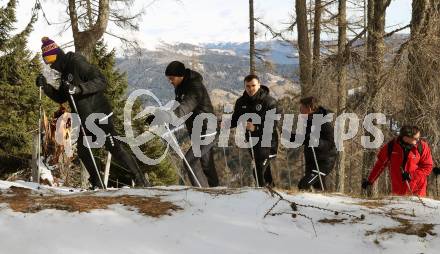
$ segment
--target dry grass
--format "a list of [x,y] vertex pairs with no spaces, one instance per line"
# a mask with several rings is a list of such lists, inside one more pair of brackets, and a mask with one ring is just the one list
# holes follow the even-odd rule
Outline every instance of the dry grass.
[[411,221],[407,219],[399,217],[392,217],[392,218],[400,223],[400,225],[393,227],[389,227],[383,228],[377,232],[380,234],[385,234],[396,233],[410,235],[416,235],[423,238],[427,236],[428,234],[432,236],[433,236],[437,235],[433,231],[435,225],[433,224],[419,223],[414,223]]
[[356,204],[362,206],[372,209],[381,208],[389,204],[383,201],[379,200],[365,200],[360,202]]
[[97,196],[84,194],[71,196],[51,195],[45,196],[41,194],[34,193],[28,189],[17,187],[11,187],[7,193],[9,195],[0,195],[0,203],[6,203],[14,212],[33,213],[48,209],[64,210],[70,212],[89,212],[96,209],[107,209],[110,205],[121,204],[132,209],[136,209],[140,214],[157,218],[166,215],[172,215],[173,210],[174,211],[182,210],[182,208],[170,202],[161,200],[160,197],[143,197],[126,195],[113,197]]
[[199,188],[194,188],[194,190],[215,196],[225,195],[229,195],[240,194],[244,192],[243,190],[237,188],[237,189],[230,188],[224,189],[217,189]]

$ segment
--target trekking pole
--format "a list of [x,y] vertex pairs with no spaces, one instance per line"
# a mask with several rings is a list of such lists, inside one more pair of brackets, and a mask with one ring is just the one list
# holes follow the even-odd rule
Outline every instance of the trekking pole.
[[248,129],[249,141],[251,148],[252,164],[254,168],[254,170],[256,181],[256,187],[260,187],[258,177],[256,166],[255,157],[253,149],[252,137],[250,132]]
[[39,90],[39,112],[38,131],[38,140],[37,159],[37,183],[40,184],[40,177],[41,171],[40,167],[41,157],[41,127],[42,119],[41,121],[42,115],[42,88],[40,85]]
[[[182,174],[181,170],[176,168],[176,173],[181,179],[184,185],[188,185],[186,181],[185,180],[184,176]],[[162,140],[166,140],[166,136],[170,135],[170,132],[166,132],[166,133],[161,136],[160,135],[163,144],[165,144],[165,141]],[[172,130],[171,129],[171,133],[174,133],[181,129],[183,129],[184,126],[182,125],[181,127],[177,127]],[[173,162],[173,159],[170,155],[169,157],[171,161],[172,160]]]
[[324,187],[322,179],[321,174],[325,175],[326,174],[321,173],[319,167],[317,160],[316,154],[313,146],[310,148],[312,148],[312,152],[313,154],[316,167],[318,176],[320,183],[322,191],[326,191],[324,189]]
[[[178,127],[177,127],[171,131],[167,123],[164,123],[165,127],[166,127],[167,133],[166,133],[160,137],[164,139],[165,139],[166,136],[170,136],[174,143],[176,144],[179,151],[178,151],[182,156],[185,164],[188,168],[191,174],[194,178],[199,188],[201,188],[202,187],[192,168],[186,158],[174,134],[174,132],[175,132],[183,128],[183,125]],[[162,109],[163,106],[159,99],[158,99],[153,95],[152,94],[153,99],[154,97],[156,101]],[[181,177],[184,182],[184,177],[180,174],[178,173]]]
[[[85,142],[86,140],[86,145],[90,154],[92,161],[98,177],[100,184],[105,191],[107,189],[102,180],[100,174],[94,157],[88,140],[86,137],[86,133],[84,127],[82,123],[82,119],[78,116],[80,120],[80,128],[83,134],[84,138]],[[74,99],[72,94],[69,94],[71,102],[75,112],[78,113],[77,107]]]
[[[420,197],[420,196],[415,194],[410,186],[409,181],[407,180],[405,180],[408,190],[410,190],[412,196],[416,196],[421,204],[424,206],[426,206],[426,205]],[[401,173],[403,174],[405,171],[402,166],[401,168]]]
[[165,122],[165,126],[167,130],[167,135],[169,135],[173,141],[177,146],[179,148],[179,152],[180,152],[183,158],[184,162],[188,168],[192,176],[194,177],[195,181],[199,188],[201,188],[202,187],[192,168],[186,158],[184,154],[183,153],[182,149],[181,149],[179,144],[173,133],[170,129],[168,125]]

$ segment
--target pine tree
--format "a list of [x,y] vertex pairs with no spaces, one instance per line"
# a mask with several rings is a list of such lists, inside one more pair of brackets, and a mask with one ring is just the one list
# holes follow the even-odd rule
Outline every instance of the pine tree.
[[[32,139],[33,133],[38,129],[39,107],[40,103],[38,89],[35,85],[35,78],[41,70],[39,59],[39,55],[33,55],[26,47],[28,37],[37,18],[38,5],[33,8],[33,14],[30,21],[23,31],[16,34],[12,34],[16,21],[16,0],[10,0],[6,6],[0,8],[0,124],[0,157],[10,160],[22,160],[31,157]],[[45,100],[45,104],[50,103]]]

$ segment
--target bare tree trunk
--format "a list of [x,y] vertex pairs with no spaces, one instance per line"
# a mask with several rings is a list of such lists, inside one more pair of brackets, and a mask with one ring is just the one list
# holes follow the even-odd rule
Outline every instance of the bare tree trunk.
[[312,82],[314,86],[316,84],[316,80],[318,76],[320,65],[320,52],[321,46],[320,42],[321,26],[321,19],[322,7],[321,0],[315,0],[314,22],[313,25],[313,59]]
[[93,23],[93,16],[92,11],[91,0],[86,0],[87,17],[88,21],[88,26],[91,27]]
[[[440,128],[438,123],[440,108],[440,80],[438,76],[440,72],[440,2],[433,0],[420,0],[412,2],[412,12],[410,45],[408,49],[408,75],[406,85],[406,91],[409,98],[405,106],[405,113],[406,119],[410,124],[417,125],[422,131],[422,135],[425,136],[430,144],[432,156],[435,164],[438,165],[439,161],[440,151],[439,146],[434,144],[440,144]],[[429,194],[436,193],[436,187],[435,179],[432,179],[431,183],[428,187]]]
[[299,62],[300,71],[301,93],[303,97],[308,95],[311,93],[312,83],[312,76],[311,55],[308,32],[307,15],[306,0],[297,0],[295,5],[296,11],[297,22],[298,40]]
[[107,26],[109,20],[110,10],[109,0],[99,0],[99,4],[97,20],[86,29],[84,31],[80,31],[80,26],[79,26],[77,10],[76,5],[77,0],[69,0],[68,2],[69,6],[68,6],[70,18],[74,41],[75,51],[82,53],[88,60],[92,55],[93,51],[97,42],[104,34],[106,30]]
[[255,38],[254,19],[254,7],[253,0],[249,0],[249,25],[250,45],[249,51],[250,61],[250,74],[255,74],[256,70],[255,61]]
[[[366,61],[367,71],[367,85],[366,83],[367,94],[372,95],[380,86],[380,77],[383,71],[384,51],[385,45],[384,41],[385,27],[385,18],[386,8],[390,5],[390,0],[368,0],[368,7],[367,14],[368,12],[367,27],[367,57]],[[376,159],[376,150],[369,149],[364,153],[363,160],[363,170],[362,175],[365,176],[367,172],[371,169]],[[367,98],[366,113],[372,113],[381,112],[382,108],[382,101],[374,97]],[[378,188],[374,186],[373,190],[373,194],[377,196]],[[365,131],[365,135],[373,139],[373,137],[371,133]]]
[[[337,68],[338,76],[338,95],[337,116],[345,112],[346,105],[347,99],[347,70],[346,66],[347,62],[347,56],[349,53],[345,53],[346,49],[347,32],[346,9],[346,0],[339,0],[338,13],[338,64]],[[340,151],[338,160],[337,181],[337,185],[338,191],[343,193],[345,190],[345,151]],[[341,128],[345,128],[342,125]]]

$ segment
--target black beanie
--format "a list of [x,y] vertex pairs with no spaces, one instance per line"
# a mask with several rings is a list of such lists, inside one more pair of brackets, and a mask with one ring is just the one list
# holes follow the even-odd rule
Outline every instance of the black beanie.
[[168,76],[172,76],[183,77],[186,69],[184,64],[182,62],[176,61],[172,61],[167,67],[165,71],[165,75]]

